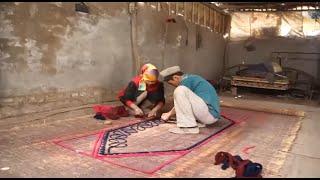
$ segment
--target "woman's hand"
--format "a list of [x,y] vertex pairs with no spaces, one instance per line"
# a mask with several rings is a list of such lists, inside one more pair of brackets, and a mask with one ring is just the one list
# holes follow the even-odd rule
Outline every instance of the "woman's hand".
[[138,107],[137,106],[134,110],[135,115],[138,116],[143,116],[144,114],[144,112]]
[[144,113],[136,104],[132,103],[132,105],[131,103],[129,107],[134,111],[134,115],[137,116],[143,116],[144,114]]
[[156,117],[157,111],[155,110],[151,110],[148,114],[147,118],[148,116],[148,118],[155,117]]

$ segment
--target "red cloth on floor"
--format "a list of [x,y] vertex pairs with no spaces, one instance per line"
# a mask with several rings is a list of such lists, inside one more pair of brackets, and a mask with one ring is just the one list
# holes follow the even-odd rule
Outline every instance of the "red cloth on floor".
[[113,108],[115,109],[114,110],[117,112],[117,116],[118,115],[121,117],[128,117],[129,116],[129,112],[126,110],[124,106],[117,106]]
[[114,120],[119,119],[121,117],[125,117],[129,116],[129,114],[126,110],[124,106],[119,106],[101,105],[97,105],[93,106],[93,108],[96,113],[99,113],[106,118]]

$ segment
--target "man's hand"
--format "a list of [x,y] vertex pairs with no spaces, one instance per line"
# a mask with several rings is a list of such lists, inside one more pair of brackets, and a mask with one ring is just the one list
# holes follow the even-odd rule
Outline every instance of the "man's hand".
[[161,119],[166,121],[167,119],[168,121],[171,115],[171,112],[166,112],[168,113],[164,113],[161,115]]

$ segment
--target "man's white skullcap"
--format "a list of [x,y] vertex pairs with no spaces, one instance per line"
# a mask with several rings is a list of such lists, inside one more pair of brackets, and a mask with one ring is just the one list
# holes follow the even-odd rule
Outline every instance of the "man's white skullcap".
[[160,74],[163,78],[173,74],[181,71],[179,66],[173,66],[171,67],[170,67],[166,69],[164,69],[164,70],[160,72]]

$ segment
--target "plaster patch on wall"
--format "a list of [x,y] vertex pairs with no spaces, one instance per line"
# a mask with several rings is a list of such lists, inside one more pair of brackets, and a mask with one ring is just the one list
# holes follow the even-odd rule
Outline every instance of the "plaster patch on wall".
[[19,47],[23,47],[22,46],[19,39],[11,39],[8,43],[9,46]]
[[21,4],[21,2],[14,2],[15,5],[17,5]]
[[2,13],[9,15],[13,15],[14,14],[13,9],[9,8],[5,9],[2,9]]
[[150,59],[148,57],[144,56],[139,56],[138,59],[139,57],[139,62],[143,63],[141,64],[142,67],[142,64],[149,63],[150,63]]
[[2,61],[10,57],[10,54],[6,53],[2,51],[0,51],[0,61]]
[[34,4],[32,4],[29,11],[31,17],[35,17],[34,16],[38,11],[38,9],[36,5]]
[[57,6],[58,7],[62,7],[62,2],[51,2],[48,4],[52,4]]
[[[78,68],[82,70],[86,70],[87,69],[94,64],[94,60],[93,62],[92,57],[91,51],[85,51],[92,48],[89,47],[93,44],[90,43],[95,35],[99,27],[97,27],[91,23],[91,19],[82,16],[77,20],[74,18],[68,18],[69,21],[75,23],[75,29],[72,35],[70,35],[70,26],[68,26],[65,34],[63,37],[65,43],[64,44],[61,50],[57,52],[57,56],[56,67],[58,72],[62,72],[67,69],[71,69]],[[76,56],[69,56],[70,53]]]
[[[124,16],[128,15],[128,10],[124,9],[120,12],[120,16]],[[128,16],[128,18],[129,18],[129,17]]]
[[[104,11],[115,15],[110,15],[106,13],[107,17],[100,14],[96,15],[94,14],[80,15],[74,12],[74,6],[62,4],[63,9],[59,8],[55,5],[46,3],[44,6],[33,3],[29,4],[12,3],[10,7],[14,13],[14,17],[8,15],[4,12],[0,12],[0,38],[4,37],[0,44],[0,51],[3,50],[4,54],[0,55],[0,96],[17,96],[47,92],[56,92],[51,89],[54,88],[64,91],[70,91],[78,88],[98,86],[108,90],[117,90],[125,85],[131,77],[132,66],[130,36],[130,22],[128,16],[118,17],[121,11],[110,9]],[[59,16],[44,17],[49,15],[46,11],[58,10]],[[37,21],[38,25],[42,29],[30,27],[26,22]],[[17,19],[12,19],[20,15],[26,15],[26,21]],[[55,70],[54,73],[48,73],[51,68]],[[66,10],[67,7],[71,12]]]
[[[55,65],[57,72],[55,79],[59,77],[72,76],[72,80],[57,82],[54,87],[66,87],[66,83],[70,84],[73,80],[77,86],[102,86],[118,90],[119,86],[128,83],[126,82],[130,77],[131,73],[122,74],[125,71],[131,70],[131,63],[130,38],[128,38],[130,34],[130,25],[127,17],[118,17],[100,16],[97,18],[91,16],[87,17],[83,16],[78,16],[74,18],[67,18],[71,25],[70,26],[70,30],[66,30],[65,34],[60,39],[62,46],[56,53],[56,58]],[[121,27],[117,29],[113,27]],[[77,77],[73,75],[77,73]]]
[[[59,32],[59,34],[55,32],[52,32],[52,35],[55,36],[60,39],[64,41],[65,41],[69,39],[69,34],[70,36],[71,29],[70,25],[66,25],[68,26],[64,27],[65,29],[65,34],[60,34]],[[60,29],[60,25],[59,26],[55,26],[51,28],[55,28],[59,27]],[[48,29],[49,33],[50,31],[51,33],[52,29]],[[50,28],[52,26],[48,27]]]
[[66,17],[66,18],[70,23],[74,23],[76,21],[75,18],[76,17]]
[[162,49],[165,48],[165,44],[166,40],[165,42],[164,38],[162,38],[158,40],[160,41],[157,43],[157,46]]
[[13,72],[16,68],[15,64],[13,63],[4,63],[0,61],[0,70],[5,71]]
[[48,49],[48,44],[46,44],[42,46],[41,49],[43,51],[47,51]]
[[[145,42],[145,36],[138,36],[137,40],[137,44],[138,46],[142,46]],[[144,26],[140,26],[140,28],[138,28],[139,35],[140,34],[145,34],[146,32],[145,28],[142,27]]]
[[97,32],[97,27],[96,27],[92,24],[92,20],[89,18],[85,16],[80,16],[77,26],[78,30],[81,30],[88,33],[90,32],[91,33],[95,33],[96,30]]
[[8,71],[12,72],[15,68],[15,64],[9,60],[13,60],[9,58],[11,57],[10,54],[2,51],[0,51],[0,70],[4,71]]
[[15,42],[14,46],[17,47],[22,47],[22,46],[18,40],[17,42]]
[[40,24],[40,27],[47,30],[47,31],[52,32],[50,31],[55,31],[55,29],[58,29],[61,30],[59,29],[64,30],[62,29],[67,28],[59,24],[55,25],[48,25]]
[[139,39],[137,41],[138,46],[142,46],[143,45],[145,41],[144,36],[143,37],[139,37]]
[[39,72],[41,69],[41,60],[43,55],[39,47],[36,46],[36,41],[32,39],[26,39],[25,48],[26,46],[26,55],[25,59],[30,70],[30,71],[35,72]]
[[178,35],[176,39],[177,41],[176,48],[181,47],[181,43],[182,37],[181,35]]
[[4,14],[1,14],[0,17],[0,38],[4,38],[9,39],[13,38],[13,37],[12,33],[14,29],[13,25],[10,20],[6,19],[5,20]]

